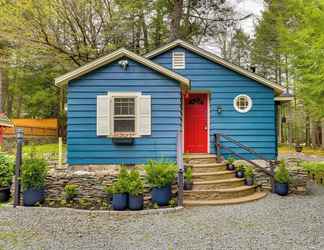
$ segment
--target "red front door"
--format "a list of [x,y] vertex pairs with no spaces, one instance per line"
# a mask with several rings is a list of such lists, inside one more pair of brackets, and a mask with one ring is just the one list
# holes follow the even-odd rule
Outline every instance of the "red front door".
[[208,94],[195,93],[191,93],[188,95],[184,96],[184,114],[185,118],[184,125],[184,149],[185,153],[207,153],[208,151]]

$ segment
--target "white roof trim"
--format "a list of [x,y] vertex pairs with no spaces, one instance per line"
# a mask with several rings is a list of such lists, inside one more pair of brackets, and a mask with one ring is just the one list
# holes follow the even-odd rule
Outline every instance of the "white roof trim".
[[291,101],[295,99],[294,98],[293,96],[278,96],[273,99],[276,101],[283,102],[287,101]]
[[93,61],[72,71],[65,74],[56,78],[55,79],[55,85],[60,87],[67,83],[71,80],[81,76],[85,74],[109,63],[121,57],[125,56],[144,65],[161,73],[169,77],[178,81],[188,87],[190,86],[190,80],[162,66],[155,63],[150,60],[136,54],[124,48],[121,48],[107,55]]
[[252,79],[273,89],[279,94],[283,93],[285,91],[285,87],[284,87],[277,83],[275,83],[264,78],[243,68],[229,62],[219,57],[212,53],[198,47],[192,45],[182,40],[176,40],[168,44],[150,52],[144,55],[144,57],[149,58],[149,59],[170,49],[179,45],[200,55],[208,59],[224,66],[230,69],[248,77]]

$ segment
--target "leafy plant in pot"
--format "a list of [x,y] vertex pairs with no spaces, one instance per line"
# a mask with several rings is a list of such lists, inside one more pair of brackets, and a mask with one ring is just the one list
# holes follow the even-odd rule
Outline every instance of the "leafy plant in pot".
[[44,193],[45,179],[47,175],[48,169],[47,162],[44,160],[35,158],[25,159],[22,166],[22,172],[21,179],[23,190],[23,201],[25,206],[32,206],[39,202],[42,202],[44,198]]
[[153,161],[151,160],[145,165],[146,179],[152,189],[151,193],[152,199],[152,203],[156,203],[160,206],[168,205],[171,198],[171,187],[172,183],[175,179],[177,171],[177,166],[175,163],[161,160],[162,161]]
[[252,167],[250,166],[246,166],[244,171],[245,179],[245,184],[248,186],[252,186],[254,183],[254,172]]
[[288,170],[285,165],[285,161],[281,161],[275,173],[274,180],[275,178],[275,192],[280,195],[284,196],[288,194],[289,190],[289,184],[290,178]]
[[75,199],[78,194],[78,185],[74,184],[67,184],[64,188],[64,199],[68,202],[69,202]]
[[139,210],[143,209],[144,201],[143,192],[144,194],[144,185],[139,173],[137,170],[134,169],[130,171],[129,178],[129,189],[128,187],[129,195],[129,209],[134,210]]
[[233,157],[229,157],[227,160],[227,170],[233,171],[234,169],[235,171],[235,165],[234,164],[235,158]]
[[3,153],[0,153],[0,203],[8,201],[10,197],[10,188],[12,181],[14,165],[14,159],[10,156]]
[[192,190],[193,185],[192,178],[192,169],[191,167],[187,167],[185,170],[184,177],[184,190]]
[[106,192],[112,194],[112,206],[114,210],[123,210],[127,209],[128,205],[128,184],[129,176],[128,172],[126,168],[122,167],[120,170],[119,174],[116,181],[109,187],[108,186],[105,190]]
[[236,169],[236,177],[238,178],[242,178],[244,177],[245,165],[241,164],[237,166]]

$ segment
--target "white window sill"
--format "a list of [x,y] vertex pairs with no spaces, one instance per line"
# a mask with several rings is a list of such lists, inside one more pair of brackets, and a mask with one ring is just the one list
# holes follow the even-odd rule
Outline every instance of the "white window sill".
[[113,138],[137,138],[141,137],[141,136],[135,133],[114,133],[108,137]]

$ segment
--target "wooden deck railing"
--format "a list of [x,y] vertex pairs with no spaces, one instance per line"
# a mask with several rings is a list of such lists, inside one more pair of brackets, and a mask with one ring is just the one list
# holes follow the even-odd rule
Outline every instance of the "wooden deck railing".
[[[261,154],[257,153],[254,149],[247,146],[227,135],[221,134],[222,133],[217,133],[213,136],[215,136],[215,144],[217,157],[217,161],[220,162],[222,158],[221,154],[221,150],[222,148],[226,151],[230,153],[240,159],[250,163],[252,165],[258,169],[262,171],[270,177],[272,192],[274,192],[274,177],[275,169],[279,162],[275,160],[269,160]],[[268,169],[253,161],[248,159],[240,154],[236,152],[232,149],[226,146],[221,142],[221,138],[231,143],[236,145],[240,148],[252,154],[257,158],[255,159],[263,160],[269,168],[269,171]]]
[[176,149],[177,156],[178,174],[177,179],[178,191],[177,202],[178,206],[183,206],[183,195],[184,177],[184,173],[183,154],[182,137],[182,133],[180,129],[177,134],[177,138]]

